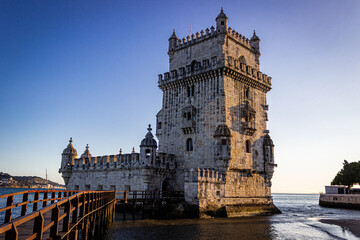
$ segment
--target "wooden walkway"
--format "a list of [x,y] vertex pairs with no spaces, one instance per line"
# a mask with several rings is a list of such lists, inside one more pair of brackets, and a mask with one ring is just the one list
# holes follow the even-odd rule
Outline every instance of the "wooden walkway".
[[124,219],[125,219],[127,208],[132,209],[133,219],[138,205],[140,205],[143,213],[145,206],[151,206],[153,211],[156,205],[160,205],[165,201],[169,203],[177,203],[184,200],[184,192],[134,191],[81,191],[29,190],[0,196],[0,240],[37,239],[100,239],[109,223],[114,221],[116,202],[122,206]]
[[113,221],[115,209],[115,191],[44,191],[33,190],[4,195],[0,196],[0,200],[6,199],[6,206],[0,209],[3,219],[0,219],[4,223],[0,225],[0,239],[10,240],[15,239],[86,239],[100,238],[108,224]]

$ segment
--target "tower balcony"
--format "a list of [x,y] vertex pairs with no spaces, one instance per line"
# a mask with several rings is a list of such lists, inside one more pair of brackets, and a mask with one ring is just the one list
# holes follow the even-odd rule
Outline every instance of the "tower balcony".
[[255,132],[257,130],[254,125],[250,124],[243,123],[242,126],[242,133],[246,135],[252,136]]
[[194,120],[184,120],[182,124],[182,129],[184,134],[190,134],[195,133],[196,129],[196,121]]

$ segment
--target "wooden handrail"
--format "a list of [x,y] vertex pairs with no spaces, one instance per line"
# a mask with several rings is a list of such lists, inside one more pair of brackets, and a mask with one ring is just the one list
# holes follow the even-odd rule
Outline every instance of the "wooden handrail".
[[[50,237],[54,238],[58,236],[60,220],[62,221],[64,236],[67,236],[73,228],[90,215],[96,212],[102,211],[108,215],[111,212],[103,209],[105,208],[114,206],[116,196],[115,191],[77,191],[76,194],[65,197],[63,197],[59,194],[60,198],[54,198],[56,194],[51,194],[51,198],[43,199],[43,208],[27,215],[18,218],[14,220],[11,220],[11,214],[9,221],[0,226],[0,234],[5,233],[5,239],[17,239],[18,236],[17,227],[27,222],[34,220],[33,231],[27,239],[42,239],[43,233],[50,230]],[[44,225],[44,215],[51,210],[51,221]],[[47,206],[46,207],[45,203],[54,200],[60,200]],[[64,213],[60,215],[60,208],[64,209]],[[1,209],[10,211],[12,208],[7,209],[3,208]],[[14,198],[10,195],[8,199]],[[69,192],[76,193],[73,191],[67,191]],[[22,192],[24,195],[26,192]],[[38,203],[40,200],[36,200]]]
[[[2,195],[1,194],[0,198],[7,198],[6,206],[0,208],[0,213],[5,211],[5,218],[3,219],[3,223],[11,222],[12,219],[22,216],[26,215],[28,211],[28,205],[31,204],[33,205],[32,212],[37,211],[39,207],[38,203],[42,203],[39,208],[45,208],[49,202],[54,203],[61,200],[66,198],[66,197],[74,194],[80,191],[62,190],[28,190],[30,191],[25,191],[14,193]],[[14,215],[12,211],[13,209],[21,206],[21,210],[19,215]],[[20,195],[22,195],[22,202],[14,202],[15,198]],[[49,193],[51,193],[51,198],[47,198]],[[32,194],[29,201],[29,193],[34,193]],[[58,193],[58,197],[56,197],[56,193]]]

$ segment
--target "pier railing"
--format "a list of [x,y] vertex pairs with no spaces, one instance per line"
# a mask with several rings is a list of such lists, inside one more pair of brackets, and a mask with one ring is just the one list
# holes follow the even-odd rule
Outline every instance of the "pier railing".
[[184,192],[182,191],[116,191],[116,201],[124,203],[133,202],[137,201],[138,202],[150,201],[159,200],[174,200],[179,201],[184,199]]
[[[25,191],[13,193],[2,195],[0,195],[0,224],[9,222],[18,217],[24,216],[29,213],[36,211],[45,207],[49,204],[55,203],[79,192],[80,191],[55,190],[31,190],[29,191]],[[5,207],[2,207],[6,201]]]
[[[20,192],[11,194],[1,195],[0,199],[6,199],[6,207],[0,208],[0,213],[5,212],[4,217],[4,222],[0,227],[0,239],[8,240],[13,239],[78,239],[79,231],[81,229],[80,239],[85,239],[89,236],[95,238],[101,236],[108,223],[113,221],[115,201],[115,191],[60,191],[32,190],[30,191]],[[12,214],[14,208],[21,208],[20,212],[14,219]],[[14,199],[18,198],[22,196],[22,200],[14,202]],[[27,211],[30,204],[32,209]],[[32,195],[30,199],[28,195]]]

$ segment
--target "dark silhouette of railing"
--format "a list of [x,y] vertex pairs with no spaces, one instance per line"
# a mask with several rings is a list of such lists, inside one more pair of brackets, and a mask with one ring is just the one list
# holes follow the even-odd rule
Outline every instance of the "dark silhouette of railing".
[[145,208],[147,208],[147,212],[151,212],[151,217],[155,217],[157,211],[159,211],[165,200],[166,204],[177,203],[184,201],[184,191],[116,191],[116,201],[118,204],[118,212],[122,212],[123,220],[127,220],[126,219],[127,212],[131,214],[133,220],[137,219],[136,218],[136,212],[141,212],[141,218],[144,219],[145,217]]
[[169,200],[180,201],[184,199],[184,192],[182,191],[116,191],[116,201],[119,202],[123,203],[136,202],[141,202],[159,200]]
[[32,190],[3,195],[0,196],[0,200],[6,199],[6,206],[0,208],[0,216],[3,215],[3,224],[0,225],[0,239],[10,240],[15,239],[75,239],[100,238],[109,223],[113,221],[114,217],[116,199],[116,195],[115,191],[66,191],[44,190]]

